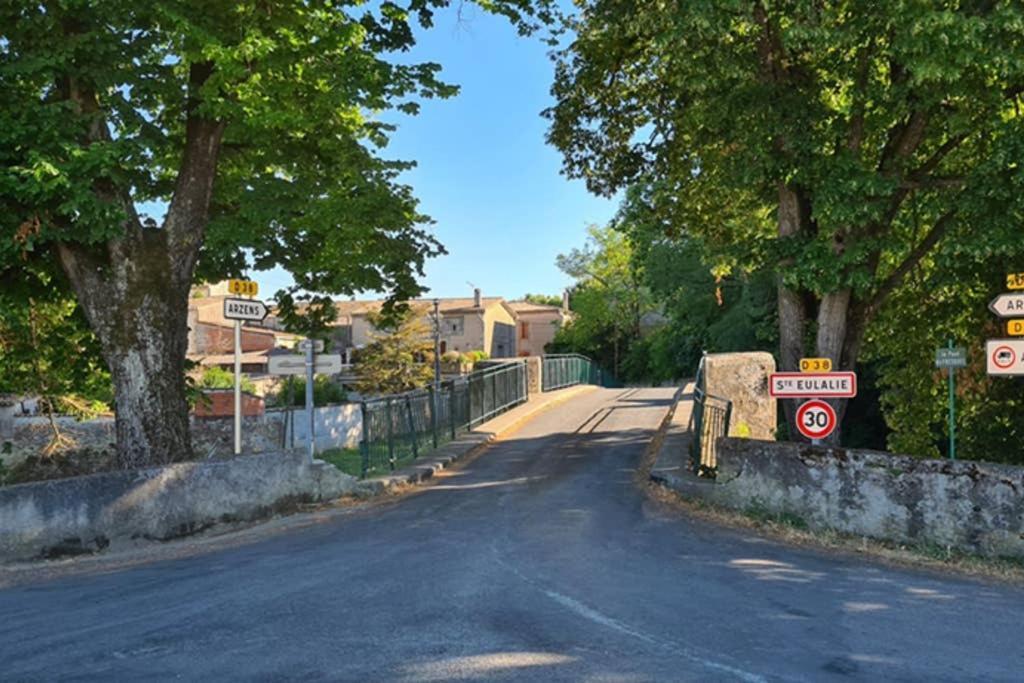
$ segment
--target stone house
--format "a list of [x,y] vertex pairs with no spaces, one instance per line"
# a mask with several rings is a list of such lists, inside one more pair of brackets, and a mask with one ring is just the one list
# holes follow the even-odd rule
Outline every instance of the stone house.
[[[234,360],[234,322],[223,317],[224,299],[228,298],[226,283],[196,286],[189,302],[188,319],[189,332],[188,339],[188,358],[206,367],[213,366],[233,368]],[[241,341],[243,371],[249,373],[266,373],[267,357],[272,348],[294,347],[298,340],[296,335],[262,326],[243,324]]]
[[544,354],[546,346],[552,342],[558,329],[568,320],[569,316],[567,301],[563,300],[563,306],[536,304],[524,301],[517,301],[509,302],[509,306],[517,315],[517,351],[519,356],[535,356]]
[[[511,358],[517,355],[517,314],[502,297],[483,297],[479,290],[475,290],[473,298],[439,298],[439,311],[441,319],[440,353],[483,350],[493,358]],[[340,329],[335,333],[336,348],[359,349],[372,342],[376,332],[369,320],[369,315],[380,310],[383,300],[370,301],[336,301],[338,313],[337,325]],[[433,299],[419,299],[408,302],[413,310],[423,317],[429,328],[433,330]]]

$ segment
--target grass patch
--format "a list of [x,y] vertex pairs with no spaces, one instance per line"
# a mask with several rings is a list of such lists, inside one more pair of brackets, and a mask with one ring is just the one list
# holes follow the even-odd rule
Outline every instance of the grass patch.
[[966,553],[954,548],[929,544],[906,544],[850,535],[830,530],[809,529],[805,521],[794,515],[773,515],[755,504],[743,512],[732,510],[704,501],[686,498],[663,486],[652,482],[647,485],[648,495],[693,517],[729,528],[754,531],[767,537],[792,545],[869,558],[900,567],[948,572],[1017,584],[1024,584],[1024,560],[1013,557],[985,557]]
[[358,449],[346,448],[334,448],[316,454],[318,458],[333,465],[344,473],[357,477],[362,477],[362,455]]

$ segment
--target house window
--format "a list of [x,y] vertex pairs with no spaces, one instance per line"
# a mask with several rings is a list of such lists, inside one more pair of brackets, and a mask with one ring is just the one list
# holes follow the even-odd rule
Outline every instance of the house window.
[[519,338],[522,340],[526,340],[529,339],[529,323],[525,322],[520,322],[520,334]]
[[447,351],[447,342],[442,340],[439,345],[439,350],[442,355],[446,353]]
[[464,334],[464,319],[461,315],[457,317],[444,317],[442,329],[446,335],[461,336]]

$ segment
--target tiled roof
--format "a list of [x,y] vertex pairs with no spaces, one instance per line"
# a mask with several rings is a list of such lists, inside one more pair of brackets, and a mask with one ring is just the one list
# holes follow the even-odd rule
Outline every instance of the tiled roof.
[[507,303],[511,309],[517,312],[523,312],[527,311],[536,312],[561,312],[561,306],[541,304],[538,304],[526,301],[512,301]]

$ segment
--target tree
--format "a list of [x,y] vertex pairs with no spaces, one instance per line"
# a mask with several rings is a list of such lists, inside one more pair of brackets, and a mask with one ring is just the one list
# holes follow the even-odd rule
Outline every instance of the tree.
[[[399,300],[417,295],[424,260],[443,251],[428,233],[411,191],[397,176],[411,164],[382,159],[378,154],[393,127],[372,117],[391,108],[414,115],[417,98],[452,96],[456,89],[438,80],[439,66],[384,59],[413,45],[412,21],[426,27],[449,0],[414,0],[371,4],[342,0],[217,3],[188,0],[85,2],[32,2],[16,0],[0,6],[0,236],[0,279],[23,280],[27,268],[58,262],[100,345],[115,386],[117,453],[122,467],[164,463],[191,457],[184,377],[188,291],[195,279],[213,280],[280,265],[293,274],[295,289],[280,293],[285,301],[297,290],[347,295],[366,289],[386,291]],[[510,18],[523,33],[550,17],[544,2],[489,0],[481,5]],[[146,214],[155,206],[167,208],[162,222]]]
[[31,271],[29,279],[0,288],[0,397],[32,396],[38,399],[41,411],[48,417],[53,437],[42,455],[50,455],[70,444],[60,430],[53,416],[58,412],[69,413],[79,417],[92,417],[107,410],[112,394],[110,378],[102,364],[96,340],[74,300],[60,294],[58,289],[48,286],[55,274],[44,271]]
[[558,331],[554,344],[557,350],[584,353],[610,368],[618,376],[621,362],[626,355],[631,344],[640,338],[643,315],[653,310],[653,302],[643,283],[643,272],[633,257],[632,245],[623,231],[615,229],[613,225],[601,227],[591,225],[587,230],[588,238],[584,247],[558,256],[555,264],[575,281],[571,296],[571,306],[575,317]]
[[536,294],[526,293],[523,298],[523,301],[537,305],[556,306],[562,306],[562,297],[558,295]]
[[395,394],[423,387],[433,380],[433,346],[428,325],[421,316],[422,311],[407,308],[393,316],[370,314],[368,320],[376,332],[372,343],[359,350],[357,358],[358,390],[365,394]]
[[[905,280],[938,245],[949,241],[965,252],[993,250],[1021,252],[1024,128],[1020,105],[1024,86],[1024,7],[1012,1],[954,3],[760,2],[670,4],[592,0],[583,3],[575,41],[559,54],[549,138],[564,154],[566,172],[604,195],[638,182],[650,187],[659,211],[676,229],[728,247],[742,246],[777,271],[781,367],[792,371],[804,353],[831,358],[837,368],[855,369],[868,327]],[[794,402],[786,402],[791,422]]]

